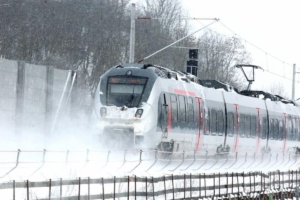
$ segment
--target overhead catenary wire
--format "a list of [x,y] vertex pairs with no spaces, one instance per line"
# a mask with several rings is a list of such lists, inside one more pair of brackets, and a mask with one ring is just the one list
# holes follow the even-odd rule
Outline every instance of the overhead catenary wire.
[[149,58],[157,54],[158,53],[159,53],[172,46],[185,39],[204,29],[210,26],[218,21],[220,19],[214,19],[214,21],[207,25],[199,29],[198,29],[195,31],[180,39],[161,49],[153,53],[148,56],[143,58],[144,59],[139,60],[138,63],[140,63]]
[[[285,74],[284,67],[285,64],[291,67],[293,67],[293,64],[287,62],[279,58],[278,57],[271,54],[254,44],[245,39],[241,36],[235,32],[219,20],[218,22],[228,30],[234,34],[236,36],[242,39],[247,43],[260,51],[266,54],[266,68],[267,66],[266,72],[271,73],[269,74],[275,75],[279,77],[287,80],[292,81],[292,79],[291,78],[287,78]],[[270,71],[269,66],[268,60],[268,56],[271,57],[276,60],[283,63],[283,75],[276,73]],[[298,83],[300,83],[300,81],[295,81]]]
[[[268,69],[265,69],[266,72],[279,77],[285,79],[289,81],[292,81],[292,79],[285,76],[285,71],[283,71],[283,75],[270,71],[269,66],[268,56],[269,57],[271,57],[276,60],[282,63],[283,63],[283,69],[285,64],[291,67],[294,65],[292,64],[287,62],[269,53],[258,46],[247,40],[238,34],[223,23],[219,20],[218,21],[218,22],[235,36],[245,41],[245,43],[246,43],[252,46],[262,52],[265,53],[266,57],[266,68]],[[300,84],[300,81],[295,81]],[[199,23],[203,25],[201,22],[197,21]]]
[[264,50],[256,45],[250,42],[235,32],[219,20],[218,22],[228,30],[238,37],[242,39],[247,43],[266,54],[271,57],[272,57],[277,60],[281,62],[283,62],[287,64],[292,67],[294,65],[292,64],[291,64],[269,53]]

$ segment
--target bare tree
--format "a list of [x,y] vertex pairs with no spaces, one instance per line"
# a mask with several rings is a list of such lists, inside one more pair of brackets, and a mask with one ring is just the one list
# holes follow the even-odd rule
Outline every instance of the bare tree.
[[[137,60],[141,59],[149,55],[183,37],[188,34],[187,23],[186,21],[181,19],[182,11],[181,5],[179,0],[147,0],[143,1],[140,1],[138,5],[138,16],[145,16],[159,19],[145,20],[137,20],[136,27],[136,56]],[[161,65],[171,68],[178,69],[182,70],[182,68],[185,64],[186,60],[187,50],[173,48],[169,48],[164,51],[150,58],[144,62],[151,63]],[[190,38],[182,42],[178,45],[187,45],[194,41]]]
[[240,88],[241,84],[239,74],[234,66],[241,63],[246,64],[250,62],[250,55],[246,51],[240,39],[233,37],[228,37],[211,31],[207,31],[198,41],[199,55],[199,70],[198,74],[201,79],[214,79],[229,83],[236,87]]
[[267,91],[274,95],[278,95],[284,98],[289,99],[288,96],[289,96],[286,90],[285,89],[284,85],[278,82],[274,82],[270,87],[265,90]]

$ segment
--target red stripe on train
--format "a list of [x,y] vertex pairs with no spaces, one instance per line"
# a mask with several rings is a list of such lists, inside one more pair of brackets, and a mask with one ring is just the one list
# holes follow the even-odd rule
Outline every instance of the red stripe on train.
[[194,92],[186,91],[187,90],[174,89],[174,93],[183,95],[196,96]]

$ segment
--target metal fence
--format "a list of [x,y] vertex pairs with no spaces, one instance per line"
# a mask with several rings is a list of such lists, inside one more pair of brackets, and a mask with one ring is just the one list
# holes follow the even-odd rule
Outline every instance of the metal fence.
[[168,157],[164,157],[167,152],[162,152],[157,150],[121,151],[88,150],[84,151],[56,150],[45,150],[17,150],[13,151],[7,150],[0,150],[0,182],[8,182],[12,180],[41,180],[61,178],[66,179],[70,179],[74,177],[105,177],[114,175],[120,177],[127,175],[131,176],[136,174],[143,175],[150,175],[179,174],[184,173],[189,174],[227,171],[227,172],[256,171],[296,170],[298,170],[300,159],[291,154],[286,155],[282,155],[280,160],[278,155],[273,155],[258,156],[256,160],[253,155],[248,158],[246,156],[228,155],[225,157],[206,156],[184,157],[178,157],[178,155],[183,155],[188,152],[183,152]]
[[285,172],[277,171],[266,173],[261,172],[235,173],[194,174],[171,175],[156,177],[146,177],[130,176],[118,178],[117,177],[107,178],[80,178],[72,180],[61,180],[33,181],[29,181],[1,183],[0,188],[1,196],[5,195],[11,199],[16,199],[63,200],[120,199],[200,199],[204,198],[221,199],[243,199],[247,198],[256,199],[263,199],[271,196],[277,199],[285,199],[295,197],[295,190],[300,184],[299,176],[300,172],[298,171],[287,171]]

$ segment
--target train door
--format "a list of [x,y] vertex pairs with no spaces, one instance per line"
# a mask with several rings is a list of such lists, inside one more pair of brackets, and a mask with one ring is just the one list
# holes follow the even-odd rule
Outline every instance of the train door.
[[257,115],[256,118],[256,125],[255,129],[256,135],[256,153],[258,153],[260,151],[261,147],[261,122],[260,110],[258,107],[256,110]]
[[196,121],[197,127],[195,147],[194,151],[195,150],[197,152],[201,151],[202,141],[202,137],[201,133],[203,128],[203,112],[202,99],[196,97],[196,100],[195,105],[196,103],[195,110],[195,114],[194,116]]
[[239,115],[238,104],[234,104],[234,139],[233,152],[237,153],[236,152],[238,151],[239,139]]
[[170,131],[169,122],[169,110],[171,105],[169,103],[169,95],[165,93],[162,93],[160,97],[160,107],[159,115],[160,115],[158,124],[160,124],[161,130],[163,132],[163,136],[166,137],[165,133],[166,134]]
[[288,122],[287,117],[285,112],[283,115],[284,127],[283,142],[282,148],[282,152],[285,152],[286,147],[288,138]]

